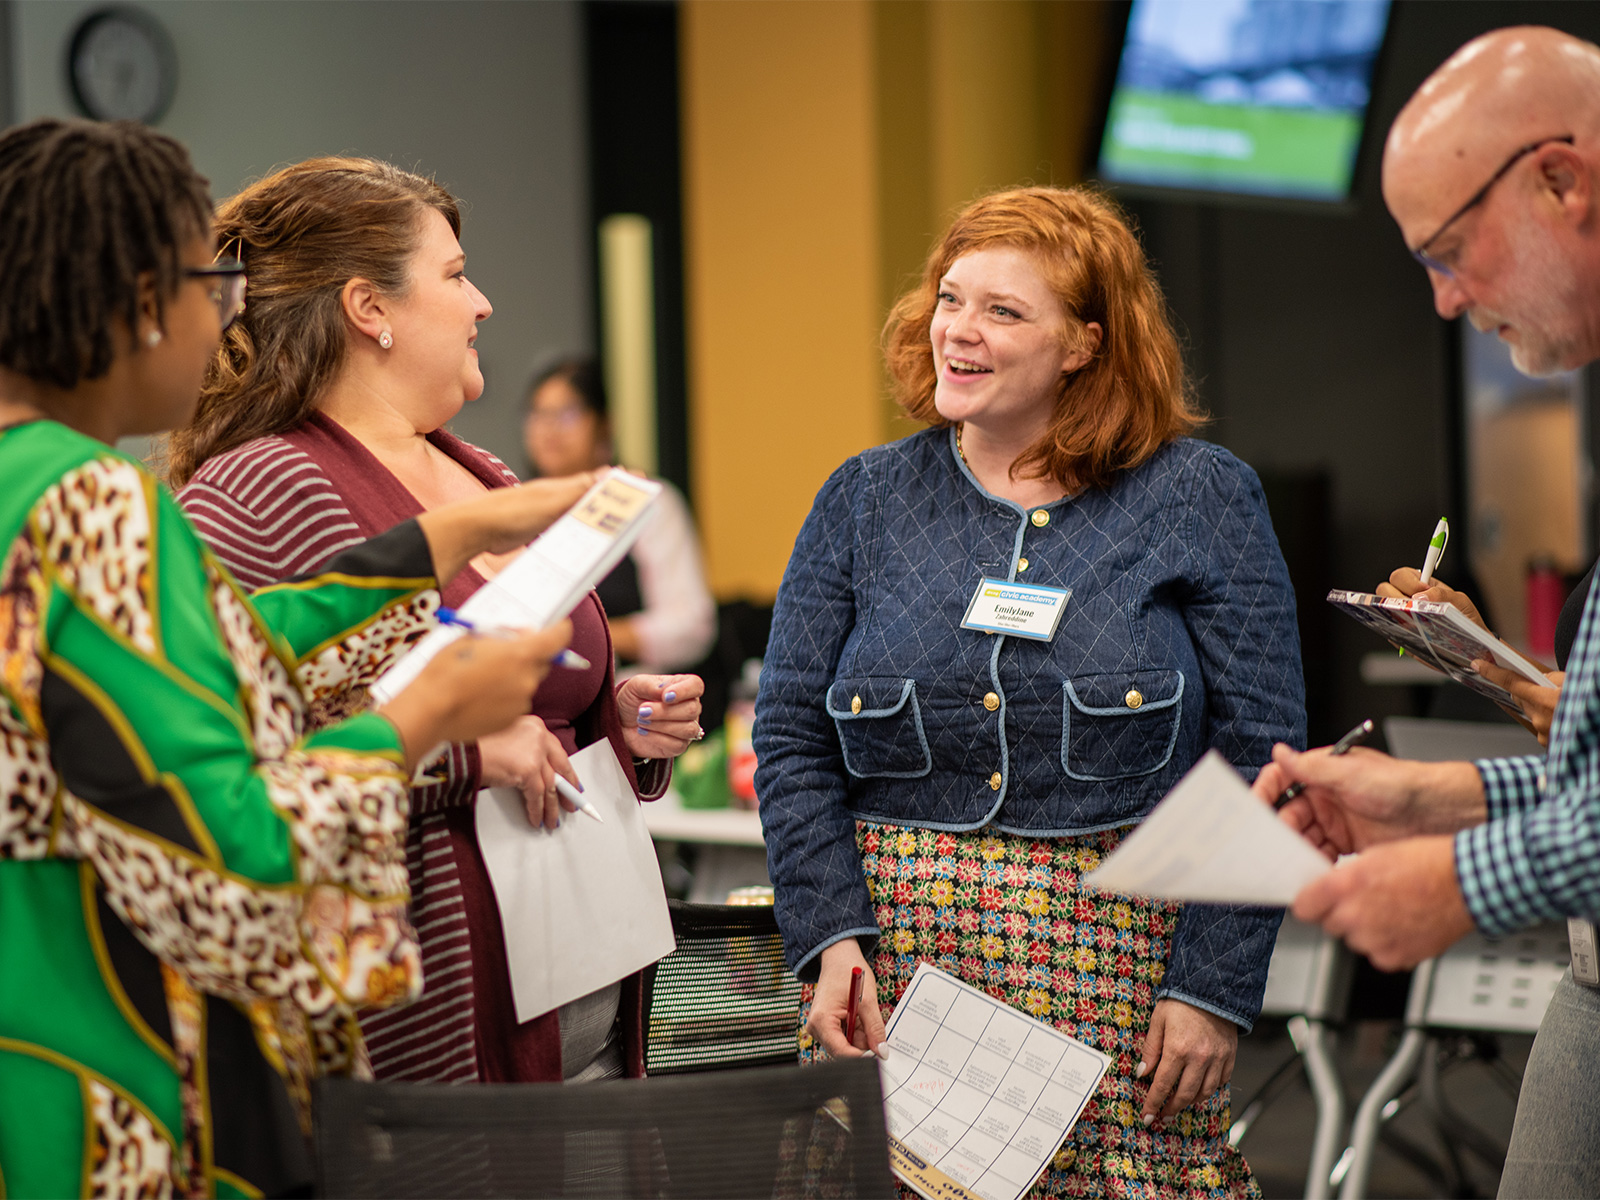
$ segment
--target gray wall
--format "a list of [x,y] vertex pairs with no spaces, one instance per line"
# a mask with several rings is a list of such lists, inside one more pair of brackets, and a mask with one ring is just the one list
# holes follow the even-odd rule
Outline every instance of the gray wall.
[[[470,275],[496,307],[478,342],[487,391],[454,421],[451,428],[520,468],[519,393],[537,361],[559,351],[589,350],[593,346],[581,14],[575,0],[458,0],[448,4],[337,0],[149,0],[139,5],[166,26],[178,50],[179,74],[175,101],[159,128],[186,143],[219,199],[281,165],[323,153],[362,153],[434,175],[464,201],[464,242]],[[16,0],[10,6],[15,118],[75,114],[64,70],[67,43],[77,19],[95,5],[77,0]]]

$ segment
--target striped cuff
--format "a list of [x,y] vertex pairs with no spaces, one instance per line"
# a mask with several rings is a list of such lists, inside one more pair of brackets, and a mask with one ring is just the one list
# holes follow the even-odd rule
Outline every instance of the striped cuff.
[[1467,907],[1480,931],[1496,937],[1559,916],[1558,908],[1541,892],[1528,851],[1522,821],[1514,815],[1459,832],[1454,841],[1457,878]]
[[1519,757],[1475,760],[1473,764],[1479,772],[1483,784],[1490,822],[1508,816],[1534,804],[1543,793],[1545,782],[1545,757],[1537,755]]

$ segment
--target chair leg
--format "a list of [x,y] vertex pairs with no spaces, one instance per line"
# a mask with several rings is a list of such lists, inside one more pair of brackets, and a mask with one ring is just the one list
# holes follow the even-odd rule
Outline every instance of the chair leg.
[[1422,1029],[1408,1027],[1396,1052],[1363,1097],[1352,1124],[1349,1166],[1340,1190],[1340,1200],[1364,1200],[1374,1154],[1386,1104],[1397,1095],[1415,1070],[1429,1039]]
[[1321,1021],[1298,1016],[1289,1020],[1289,1032],[1304,1059],[1317,1113],[1311,1158],[1306,1183],[1306,1200],[1328,1200],[1331,1195],[1330,1176],[1344,1140],[1345,1097],[1335,1060],[1336,1034]]

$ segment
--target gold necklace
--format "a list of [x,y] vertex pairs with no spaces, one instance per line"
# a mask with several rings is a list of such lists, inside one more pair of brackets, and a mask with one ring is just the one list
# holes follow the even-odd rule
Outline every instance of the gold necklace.
[[970,472],[971,469],[970,464],[964,452],[961,440],[964,423],[957,423],[955,427],[955,445],[959,458],[967,467]]

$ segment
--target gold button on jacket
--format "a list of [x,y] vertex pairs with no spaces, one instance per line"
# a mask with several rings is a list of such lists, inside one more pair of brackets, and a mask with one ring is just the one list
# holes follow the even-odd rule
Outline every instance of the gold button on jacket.
[[1126,694],[1124,698],[1126,706],[1130,709],[1138,709],[1145,702],[1141,692],[1136,689],[1130,689]]
[[983,706],[989,711],[993,712],[999,707],[1000,701],[996,693],[990,692],[983,697]]
[[1042,509],[1038,509],[1033,512],[1031,516],[1031,522],[1036,527],[1042,528],[1049,524],[1050,516],[1046,510]]
[[995,772],[990,776],[989,785],[992,790],[998,791],[1002,783],[1002,776],[999,772]]
[[852,698],[851,705],[851,710],[852,714],[858,714],[861,712],[863,705],[860,695],[856,695]]
[[1029,560],[1025,556],[1018,559],[1017,569],[1019,573],[1026,572],[1029,568]]

